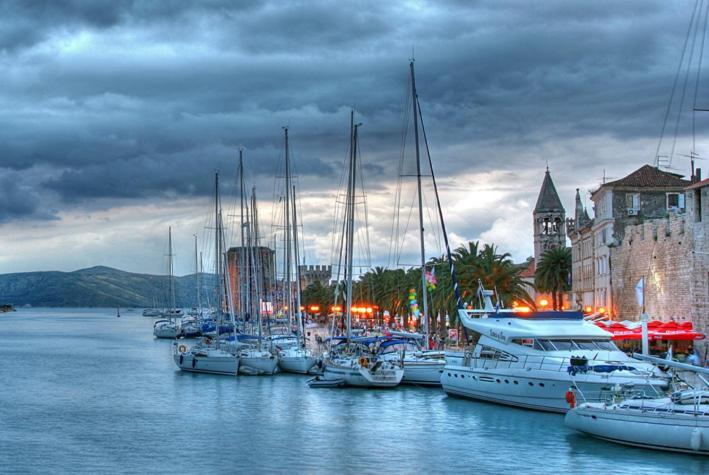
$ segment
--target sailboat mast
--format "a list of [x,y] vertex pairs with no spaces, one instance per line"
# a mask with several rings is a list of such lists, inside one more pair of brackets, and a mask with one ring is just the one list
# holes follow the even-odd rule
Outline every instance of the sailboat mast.
[[347,214],[346,253],[346,307],[347,335],[348,343],[351,338],[352,332],[352,320],[351,309],[352,305],[353,269],[353,252],[354,230],[355,197],[356,185],[356,154],[357,132],[359,124],[354,125],[354,109],[351,113],[350,173],[349,177],[347,198],[346,202],[348,207]]
[[262,332],[260,305],[260,282],[259,271],[260,267],[259,262],[259,249],[257,241],[258,232],[256,226],[256,198],[255,187],[253,187],[251,199],[250,230],[249,238],[250,246],[250,256],[252,264],[254,282],[253,284],[252,313],[255,315],[257,324],[257,332],[259,345],[259,349],[261,348]]
[[245,300],[244,287],[245,257],[245,237],[244,224],[245,220],[244,207],[244,189],[245,183],[243,169],[243,149],[239,149],[239,176],[240,181],[239,185],[240,191],[240,242],[238,269],[238,282],[234,282],[238,285],[239,301],[239,305],[238,310],[239,316],[242,320],[244,327],[245,325]]
[[171,304],[170,313],[170,320],[172,317],[173,311],[176,307],[175,296],[174,278],[173,259],[172,243],[171,232],[171,227],[169,227],[169,254],[168,252],[169,260],[169,278],[170,300],[170,306]]
[[216,301],[217,310],[217,332],[216,345],[219,349],[219,332],[222,321],[222,287],[223,283],[221,277],[221,235],[219,201],[219,175],[217,171],[215,174],[215,254],[215,264],[216,282],[217,286],[216,293],[217,303]]
[[195,263],[195,279],[197,303],[197,307],[201,315],[202,304],[201,302],[200,279],[200,271],[198,257],[198,241],[197,234],[194,234],[195,246],[195,251],[194,255]]
[[285,274],[284,278],[286,283],[286,287],[288,318],[290,324],[293,316],[292,309],[293,300],[291,284],[291,249],[290,210],[290,165],[288,135],[288,127],[284,127],[285,135],[285,192],[284,209],[285,231]]
[[418,115],[418,104],[415,79],[413,58],[410,62],[410,67],[412,90],[412,96],[414,127],[415,149],[417,177],[418,204],[420,244],[421,262],[421,280],[422,290],[423,312],[422,318],[425,342],[425,348],[428,349],[429,335],[429,330],[427,294],[425,271],[425,253],[424,230],[422,189],[419,138]]
[[303,315],[301,311],[301,288],[299,262],[298,231],[295,194],[295,185],[292,189],[293,235],[295,269],[296,287],[296,297],[297,321],[298,328],[297,333],[299,343],[302,339],[303,348],[305,345],[303,319]]

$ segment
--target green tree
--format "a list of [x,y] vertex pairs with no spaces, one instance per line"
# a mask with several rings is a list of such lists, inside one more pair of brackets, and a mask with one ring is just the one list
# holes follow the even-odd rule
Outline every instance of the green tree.
[[555,247],[544,252],[541,257],[535,272],[535,286],[538,291],[550,293],[552,297],[552,302],[554,310],[559,310],[563,302],[563,292],[570,290],[571,262],[571,249],[564,247]]

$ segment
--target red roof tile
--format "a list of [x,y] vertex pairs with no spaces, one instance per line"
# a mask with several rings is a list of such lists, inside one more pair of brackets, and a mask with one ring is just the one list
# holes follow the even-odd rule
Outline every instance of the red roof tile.
[[604,187],[656,188],[683,188],[690,184],[690,181],[682,178],[682,175],[659,170],[658,168],[649,165],[645,165],[621,179],[602,184],[599,190]]
[[685,188],[688,189],[692,189],[701,188],[707,186],[709,186],[709,178],[703,180],[690,185]]

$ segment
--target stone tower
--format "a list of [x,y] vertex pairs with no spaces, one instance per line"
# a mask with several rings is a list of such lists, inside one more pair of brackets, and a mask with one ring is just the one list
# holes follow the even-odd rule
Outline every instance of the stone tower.
[[539,263],[542,255],[546,250],[560,246],[566,246],[565,219],[565,211],[556,190],[547,167],[542,185],[533,214],[534,226],[534,251],[535,263]]

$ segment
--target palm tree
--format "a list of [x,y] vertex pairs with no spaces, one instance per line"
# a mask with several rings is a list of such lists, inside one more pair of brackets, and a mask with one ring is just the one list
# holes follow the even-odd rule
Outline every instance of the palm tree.
[[554,310],[559,310],[562,305],[563,299],[562,293],[566,291],[570,290],[570,281],[572,264],[571,253],[571,249],[564,247],[555,247],[544,252],[536,268],[535,275],[535,286],[538,291],[551,293]]

